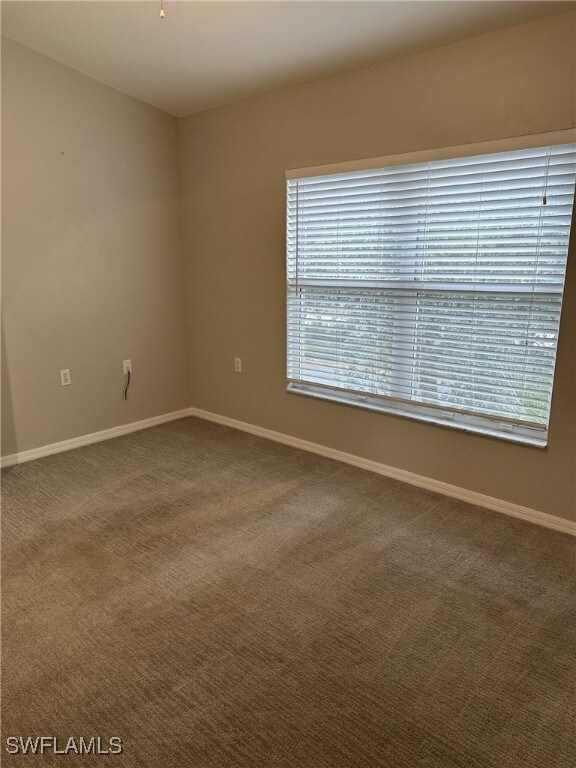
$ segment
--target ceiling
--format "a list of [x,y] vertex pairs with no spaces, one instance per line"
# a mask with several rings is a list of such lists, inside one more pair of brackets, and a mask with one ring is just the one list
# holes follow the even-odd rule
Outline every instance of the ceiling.
[[244,2],[164,0],[166,19],[159,18],[160,0],[146,0],[63,2],[56,0],[5,0],[2,4],[2,34],[22,44],[178,117],[293,85],[328,76],[444,44],[509,25],[575,9],[575,2],[489,0],[460,2],[400,0],[353,1],[308,0]]

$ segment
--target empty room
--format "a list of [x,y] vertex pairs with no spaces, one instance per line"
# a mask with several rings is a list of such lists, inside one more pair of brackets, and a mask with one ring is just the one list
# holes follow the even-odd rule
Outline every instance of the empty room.
[[573,219],[576,175],[576,3],[532,0],[259,0],[2,0],[1,55],[2,434],[1,511],[2,766],[101,766],[124,768],[572,768],[576,763],[576,261]]

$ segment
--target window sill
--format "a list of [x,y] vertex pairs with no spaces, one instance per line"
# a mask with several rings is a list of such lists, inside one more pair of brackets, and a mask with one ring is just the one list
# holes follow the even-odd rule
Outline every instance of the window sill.
[[442,415],[442,411],[418,405],[414,405],[369,395],[364,396],[344,391],[333,390],[312,385],[289,382],[287,388],[288,393],[307,396],[373,411],[379,412],[454,429],[472,434],[545,449],[547,445],[547,432],[534,430],[534,435],[526,434],[530,429],[525,427],[523,433],[507,430],[497,426],[491,426],[489,419],[482,420],[479,416],[477,421],[482,423],[468,423],[456,420],[454,414]]

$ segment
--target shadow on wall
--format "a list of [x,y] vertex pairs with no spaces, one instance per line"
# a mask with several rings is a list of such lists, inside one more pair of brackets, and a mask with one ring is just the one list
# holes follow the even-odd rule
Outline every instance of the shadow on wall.
[[17,452],[17,444],[9,372],[6,354],[6,348],[4,328],[2,326],[1,343],[1,455],[4,456]]

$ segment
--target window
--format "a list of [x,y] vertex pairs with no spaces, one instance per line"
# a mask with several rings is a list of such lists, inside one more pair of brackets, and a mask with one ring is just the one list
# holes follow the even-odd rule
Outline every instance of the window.
[[431,158],[423,153],[360,164],[358,169],[332,167],[287,174],[287,218],[288,390],[539,445],[546,445],[576,171],[576,147],[563,132],[548,138],[500,143],[496,152],[493,144],[438,152]]

